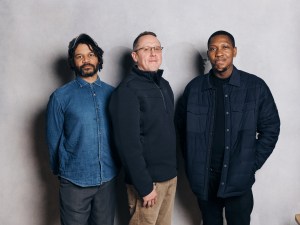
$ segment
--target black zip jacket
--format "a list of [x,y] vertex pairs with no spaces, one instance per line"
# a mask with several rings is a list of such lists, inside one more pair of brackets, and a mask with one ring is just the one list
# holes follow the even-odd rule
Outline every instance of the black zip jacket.
[[173,93],[169,84],[162,76],[163,71],[159,70],[157,73],[141,71],[134,66],[131,72],[121,83],[112,94],[109,106],[109,110],[112,122],[114,140],[125,171],[125,177],[126,183],[134,185],[141,197],[148,195],[153,189],[153,182],[162,182],[173,178],[177,176],[176,155],[176,137],[174,123],[173,119],[174,115],[174,98]]

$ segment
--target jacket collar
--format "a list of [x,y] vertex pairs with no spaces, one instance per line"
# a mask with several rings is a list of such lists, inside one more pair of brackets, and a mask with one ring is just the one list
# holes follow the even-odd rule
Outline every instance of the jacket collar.
[[240,76],[240,72],[234,65],[232,74],[228,83],[229,84],[233,86],[238,86],[242,85],[240,83],[240,78],[241,80]]
[[[82,87],[86,85],[90,84],[90,83],[87,82],[79,76],[76,76],[76,80],[80,87]],[[99,76],[98,76],[95,82],[91,83],[92,84],[94,84],[98,86],[101,86],[101,81]]]
[[138,68],[136,65],[132,67],[132,71],[136,74],[140,76],[145,77],[150,80],[154,80],[157,77],[159,80],[162,76],[163,72],[163,70],[159,69],[159,70],[155,72],[149,71],[143,71],[139,69]]
[[[238,86],[242,85],[240,83],[240,72],[234,65],[233,67],[233,71],[230,77],[228,84],[234,86]],[[210,81],[210,76],[213,76],[213,70],[211,69],[208,74],[208,76],[206,76],[204,81],[203,84],[203,88],[204,90],[208,89],[212,89],[213,87],[213,86]]]

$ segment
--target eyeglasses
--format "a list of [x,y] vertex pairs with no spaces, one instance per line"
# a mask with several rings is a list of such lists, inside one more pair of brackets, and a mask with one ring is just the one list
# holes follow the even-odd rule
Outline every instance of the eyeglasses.
[[153,50],[156,52],[160,53],[161,52],[162,52],[163,47],[159,46],[149,47],[151,46],[144,46],[146,47],[142,47],[138,49],[134,50],[134,52],[140,51],[141,50],[145,53],[149,53]]

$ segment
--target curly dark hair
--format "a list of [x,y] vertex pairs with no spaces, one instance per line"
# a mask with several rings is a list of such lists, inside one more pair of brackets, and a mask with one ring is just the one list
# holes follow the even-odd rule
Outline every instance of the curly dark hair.
[[83,33],[78,36],[70,41],[68,48],[68,62],[71,69],[71,70],[75,71],[74,54],[76,49],[79,44],[86,44],[90,49],[90,50],[94,52],[98,59],[99,63],[99,72],[103,67],[103,54],[104,52],[92,38],[88,35]]

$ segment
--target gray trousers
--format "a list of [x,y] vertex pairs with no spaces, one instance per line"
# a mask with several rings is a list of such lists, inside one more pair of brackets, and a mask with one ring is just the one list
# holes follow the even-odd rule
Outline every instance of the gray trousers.
[[91,187],[80,187],[76,185],[65,179],[61,178],[60,181],[60,188],[59,192],[60,196],[60,216],[62,225],[113,225],[114,221],[116,202],[116,178],[99,186]]

